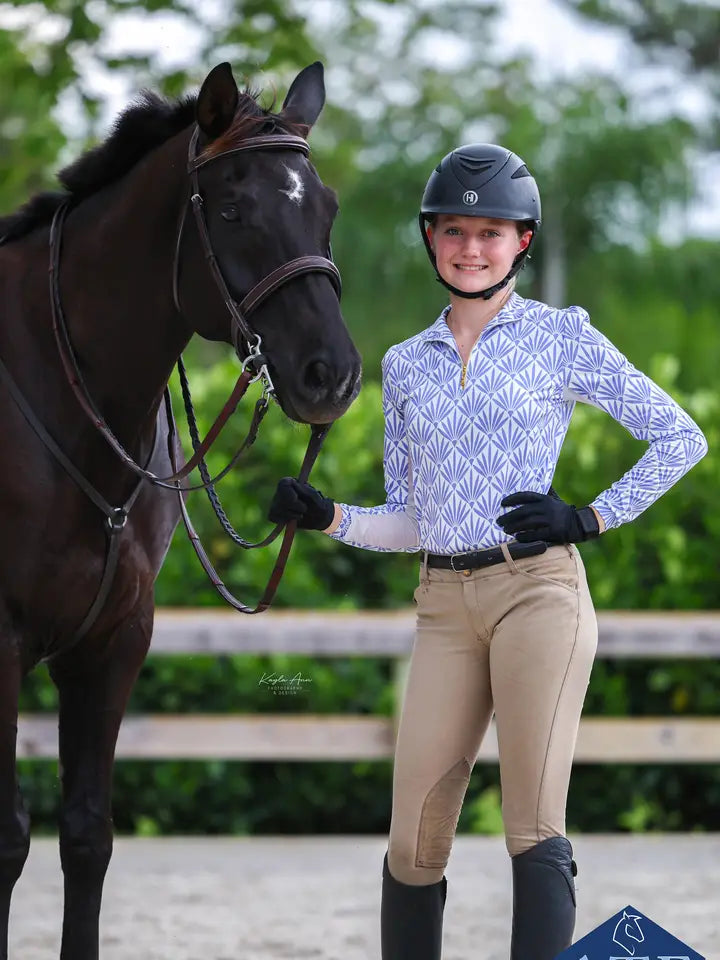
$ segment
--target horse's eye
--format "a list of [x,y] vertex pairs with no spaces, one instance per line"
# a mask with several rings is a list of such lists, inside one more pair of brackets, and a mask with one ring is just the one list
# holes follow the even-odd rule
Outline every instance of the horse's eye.
[[221,216],[228,221],[234,221],[239,219],[239,210],[236,204],[227,204],[221,208]]

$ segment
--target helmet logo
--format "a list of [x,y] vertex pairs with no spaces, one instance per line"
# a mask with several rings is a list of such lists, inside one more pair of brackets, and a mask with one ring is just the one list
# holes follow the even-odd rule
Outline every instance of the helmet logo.
[[470,205],[477,203],[478,199],[478,195],[474,190],[469,190],[464,193],[463,197],[463,201],[465,204]]

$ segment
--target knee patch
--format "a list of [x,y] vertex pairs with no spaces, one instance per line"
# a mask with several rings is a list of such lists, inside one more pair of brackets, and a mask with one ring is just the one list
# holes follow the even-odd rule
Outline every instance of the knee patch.
[[415,864],[420,867],[443,868],[447,865],[463,801],[470,778],[471,766],[467,759],[463,757],[440,778],[428,793],[423,804],[419,825]]

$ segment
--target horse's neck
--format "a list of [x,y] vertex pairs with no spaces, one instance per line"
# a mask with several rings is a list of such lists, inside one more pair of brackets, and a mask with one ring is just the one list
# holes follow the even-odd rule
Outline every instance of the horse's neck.
[[186,138],[182,134],[157,149],[119,182],[84,201],[69,217],[64,231],[59,285],[63,310],[74,348],[81,359],[88,389],[110,422],[129,434],[151,423],[174,364],[191,334],[176,312],[171,291],[179,214],[190,190],[185,169]]

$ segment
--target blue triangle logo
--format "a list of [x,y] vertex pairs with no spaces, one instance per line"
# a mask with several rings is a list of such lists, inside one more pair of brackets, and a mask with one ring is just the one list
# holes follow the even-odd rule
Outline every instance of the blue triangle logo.
[[632,906],[629,905],[557,956],[555,960],[707,960]]

